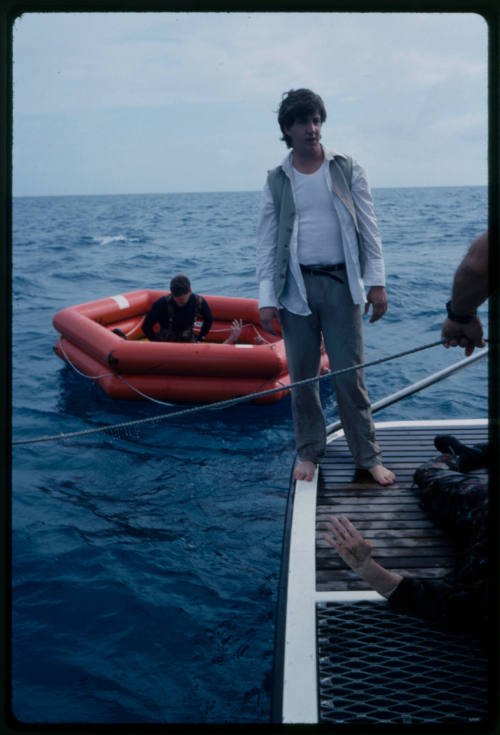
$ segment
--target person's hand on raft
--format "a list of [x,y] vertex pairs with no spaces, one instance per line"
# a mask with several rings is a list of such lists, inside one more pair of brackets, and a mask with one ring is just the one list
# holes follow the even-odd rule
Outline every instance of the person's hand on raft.
[[230,332],[230,336],[225,340],[225,344],[235,344],[238,340],[241,334],[243,323],[241,319],[236,319],[232,321]]

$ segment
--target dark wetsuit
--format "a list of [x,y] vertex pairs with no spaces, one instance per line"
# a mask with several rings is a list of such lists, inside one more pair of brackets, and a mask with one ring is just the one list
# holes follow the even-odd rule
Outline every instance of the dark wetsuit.
[[389,602],[395,609],[431,619],[444,626],[483,633],[487,630],[488,612],[488,475],[480,472],[462,473],[454,470],[453,460],[445,454],[438,459],[427,462],[416,470],[414,478],[421,504],[431,519],[451,537],[456,545],[457,556],[454,572],[441,579],[429,579],[405,577],[389,598]]
[[[162,297],[154,302],[150,310],[144,319],[142,327],[144,333],[149,340],[156,341],[188,342],[201,341],[209,331],[213,321],[213,316],[206,300],[202,297],[192,293],[186,304],[182,307],[178,306],[171,295]],[[194,322],[199,316],[203,321],[198,337],[196,338],[193,331]],[[161,329],[156,333],[153,328],[157,323]]]

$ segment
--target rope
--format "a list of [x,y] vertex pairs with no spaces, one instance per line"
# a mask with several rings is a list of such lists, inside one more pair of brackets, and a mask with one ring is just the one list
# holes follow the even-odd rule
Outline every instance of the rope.
[[[64,338],[62,335],[59,341],[60,348],[66,361],[73,369],[80,376],[90,380],[95,380],[107,377],[117,377],[129,388],[138,395],[147,400],[156,404],[170,407],[176,405],[165,401],[162,401],[144,393],[127,381],[123,376],[118,373],[114,373],[110,372],[102,375],[88,375],[79,370],[69,357],[64,349],[62,341]],[[248,323],[248,326],[252,326],[259,337],[259,333],[253,324]],[[262,342],[268,344],[272,344],[262,338]],[[215,330],[216,331],[226,331],[225,329]],[[285,387],[283,383],[279,384]],[[264,385],[271,380],[271,379],[264,384]],[[134,331],[135,327],[131,330]],[[242,326],[247,326],[246,324]]]
[[146,394],[142,392],[137,388],[132,385],[120,374],[116,373],[116,377],[117,377],[126,385],[133,391],[142,397],[150,401],[160,405],[167,406],[172,406],[176,404],[174,404],[162,401]]
[[66,360],[71,367],[81,376],[88,379],[92,380],[96,380],[102,378],[109,377],[113,377],[114,373],[109,372],[105,374],[93,376],[90,376],[80,371],[72,362],[65,351],[62,343],[63,337],[61,337],[59,341],[59,345],[62,352]]
[[[242,331],[246,327],[251,327],[255,333],[259,340],[258,344],[273,344],[275,343],[265,339],[260,333],[254,323],[249,322],[247,323],[242,323]],[[216,329],[212,328],[210,330],[210,334],[221,333],[226,333],[228,330],[227,326],[223,328]],[[201,322],[195,322],[195,326],[198,327],[200,326]]]
[[[219,410],[275,393],[283,391],[283,386],[259,392],[249,394],[231,399],[181,410],[162,415],[84,430],[54,435],[48,435],[32,439],[16,440],[11,443],[15,446],[86,436],[111,430],[124,429],[152,422],[185,416],[207,410]],[[341,369],[290,384],[286,389],[292,389],[299,386],[304,386],[317,381],[363,368],[371,367],[385,362],[413,354],[447,342],[450,338],[447,338],[379,359]]]

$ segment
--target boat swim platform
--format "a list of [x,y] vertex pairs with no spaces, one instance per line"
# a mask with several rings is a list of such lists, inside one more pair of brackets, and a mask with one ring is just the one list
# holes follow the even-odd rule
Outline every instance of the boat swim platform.
[[346,515],[372,546],[374,558],[383,566],[398,574],[426,577],[441,577],[452,570],[454,562],[454,550],[442,531],[430,520],[419,504],[418,496],[412,488],[414,472],[424,462],[440,454],[432,442],[437,434],[452,434],[466,445],[488,442],[487,426],[437,428],[435,424],[431,426],[378,426],[377,441],[382,451],[383,464],[396,474],[396,483],[385,488],[376,483],[367,472],[357,473],[343,433],[330,439],[325,457],[320,464],[317,494],[316,525],[316,590],[353,590],[370,588],[342,560],[332,547],[324,540],[325,522],[330,515]]
[[376,423],[377,441],[381,448],[384,465],[396,473],[396,483],[386,488],[375,483],[368,473],[357,473],[342,430],[330,434],[326,454],[312,483],[296,482],[289,516],[288,561],[285,622],[282,637],[283,660],[275,668],[276,679],[282,680],[282,690],[273,700],[273,720],[288,723],[326,723],[351,726],[380,725],[452,725],[458,728],[478,727],[488,719],[488,662],[477,640],[466,634],[446,632],[425,620],[393,611],[385,600],[354,573],[324,538],[326,519],[332,515],[346,515],[372,545],[374,558],[386,568],[404,575],[439,579],[453,569],[455,553],[446,535],[427,518],[412,487],[415,468],[439,454],[432,443],[436,434],[451,434],[467,445],[488,441],[487,420],[479,420],[386,422]]

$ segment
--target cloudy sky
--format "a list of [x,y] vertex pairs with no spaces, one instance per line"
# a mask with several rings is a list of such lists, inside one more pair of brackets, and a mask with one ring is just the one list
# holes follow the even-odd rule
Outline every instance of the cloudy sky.
[[14,196],[260,190],[267,170],[286,155],[275,114],[284,90],[308,86],[322,95],[329,115],[323,129],[323,142],[331,148],[351,154],[365,166],[372,187],[483,185],[487,184],[487,24],[476,14],[286,13],[26,13],[15,21],[14,31]]

